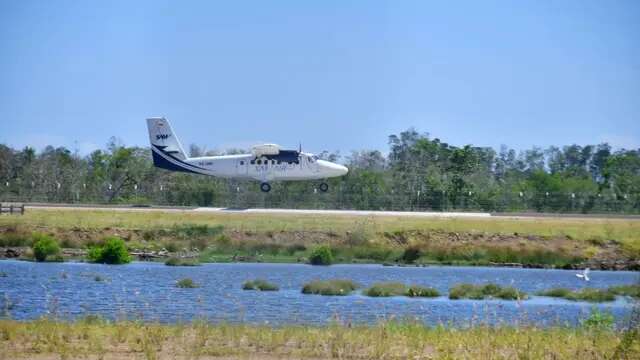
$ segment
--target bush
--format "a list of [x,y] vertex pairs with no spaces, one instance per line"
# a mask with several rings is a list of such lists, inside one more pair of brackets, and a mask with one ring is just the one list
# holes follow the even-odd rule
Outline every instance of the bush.
[[46,260],[48,256],[53,256],[59,254],[60,248],[58,244],[54,238],[45,234],[37,233],[33,235],[33,245],[32,247],[35,260],[39,262],[42,262]]
[[529,296],[524,292],[512,287],[502,287],[492,283],[484,285],[462,284],[458,284],[452,287],[449,291],[449,298],[454,300],[466,298],[470,299],[479,300],[490,298],[497,298],[505,300],[514,300],[525,299]]
[[595,307],[591,309],[590,316],[586,319],[581,322],[582,326],[590,330],[600,331],[604,331],[613,329],[614,321],[614,316],[610,313],[601,311]]
[[331,265],[333,262],[333,255],[330,247],[326,245],[321,245],[314,249],[309,257],[309,262],[313,265]]
[[640,285],[623,285],[619,286],[610,287],[608,291],[616,295],[627,296],[635,297],[636,298],[640,298]]
[[573,301],[602,302],[612,301],[615,300],[615,293],[610,290],[589,288],[585,288],[577,291],[573,291],[562,288],[558,288],[540,292],[537,295],[564,298]]
[[547,290],[538,292],[537,295],[544,296],[552,297],[567,298],[572,291],[568,289],[564,288],[554,288]]
[[507,300],[513,300],[526,299],[527,295],[526,294],[521,292],[517,289],[513,287],[503,287],[505,288],[501,288],[495,295],[492,296],[502,299]]
[[471,284],[458,284],[449,289],[449,299],[451,299],[455,300],[469,297],[469,296],[474,289],[474,286]]
[[196,266],[200,265],[196,260],[192,259],[183,259],[175,257],[171,257],[165,261],[165,265],[170,266]]
[[372,244],[367,246],[358,246],[353,248],[353,254],[354,258],[372,260],[382,262],[390,260],[393,255],[393,249],[389,247],[381,246]]
[[179,280],[176,284],[177,287],[182,288],[195,288],[199,287],[192,279],[188,278],[184,278],[184,279]]
[[406,263],[413,263],[417,260],[422,256],[422,252],[421,249],[416,246],[410,246],[405,249],[400,259],[401,260]]
[[406,296],[411,297],[436,297],[440,296],[440,294],[436,289],[428,287],[423,287],[415,285],[411,285],[413,286],[408,287],[405,293]]
[[247,281],[242,286],[243,290],[248,290],[271,291],[276,291],[280,289],[277,285],[270,283],[265,280],[261,279],[255,279],[257,280]]
[[121,239],[116,237],[105,238],[104,245],[100,246],[96,246],[90,249],[87,255],[90,261],[98,263],[111,264],[125,264],[131,261],[125,242]]
[[336,280],[319,280],[310,282],[305,284],[302,289],[302,294],[315,294],[331,296],[341,296],[350,294],[353,291],[359,287],[354,281],[348,280],[334,279]]
[[19,233],[8,232],[9,233],[0,234],[0,247],[14,247],[28,246],[33,243],[29,237],[23,234]]
[[370,288],[366,289],[363,294],[367,296],[374,297],[385,297],[405,295],[407,291],[405,284],[394,282],[384,282],[382,283],[377,283],[373,284]]

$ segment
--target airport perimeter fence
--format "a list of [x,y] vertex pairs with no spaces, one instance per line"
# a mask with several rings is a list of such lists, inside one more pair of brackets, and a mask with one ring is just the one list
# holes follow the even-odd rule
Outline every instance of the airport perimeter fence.
[[345,189],[342,185],[332,186],[326,194],[312,185],[304,188],[290,188],[281,184],[274,184],[270,193],[262,193],[255,183],[230,183],[214,190],[207,188],[174,188],[166,184],[136,184],[128,186],[114,198],[114,185],[106,184],[98,188],[90,188],[81,184],[69,185],[54,183],[44,187],[20,187],[0,186],[0,202],[86,204],[109,205],[213,207],[232,208],[271,208],[411,211],[524,212],[603,214],[640,214],[640,194],[583,193],[511,192],[489,196],[482,193],[467,192],[453,196],[443,191],[422,191],[398,193],[388,192],[368,192]]

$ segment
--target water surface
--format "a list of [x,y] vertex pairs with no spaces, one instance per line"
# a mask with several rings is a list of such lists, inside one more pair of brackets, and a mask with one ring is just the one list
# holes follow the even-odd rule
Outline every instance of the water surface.
[[[535,269],[474,267],[386,267],[379,265],[337,265],[324,267],[296,264],[206,264],[196,267],[171,267],[156,263],[140,262],[119,266],[78,263],[37,263],[7,260],[0,262],[0,272],[7,275],[0,278],[0,304],[6,316],[22,320],[54,315],[67,320],[94,313],[109,318],[126,317],[165,322],[185,321],[203,317],[216,322],[243,322],[255,324],[325,324],[336,319],[343,322],[370,323],[385,319],[411,319],[434,325],[442,323],[464,326],[482,323],[533,324],[544,326],[562,324],[577,325],[596,306],[612,313],[622,326],[633,305],[631,299],[619,298],[613,302],[598,305],[536,296],[524,301],[480,300],[450,300],[446,297],[448,288],[457,283],[464,282],[480,284],[488,282],[514,286],[530,294],[553,287],[581,288],[586,287],[604,288],[615,285],[638,283],[640,278],[637,272],[591,271],[591,282],[583,282],[575,276],[576,271]],[[359,294],[337,297],[301,294],[302,285],[312,279],[350,278],[365,287],[380,281],[394,281],[435,287],[445,296],[433,299],[397,297],[387,298],[369,298]],[[279,285],[281,291],[273,292],[243,291],[241,287],[243,281],[260,277]],[[202,287],[194,289],[182,289],[175,286],[176,281],[188,276]],[[98,275],[106,281],[95,281]]]

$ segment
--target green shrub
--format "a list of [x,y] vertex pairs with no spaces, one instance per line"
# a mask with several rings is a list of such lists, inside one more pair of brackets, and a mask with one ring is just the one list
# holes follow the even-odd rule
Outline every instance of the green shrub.
[[419,247],[415,246],[408,246],[404,251],[400,259],[402,261],[406,263],[413,263],[417,260],[422,256],[422,251]]
[[537,295],[544,296],[552,297],[567,298],[572,291],[568,289],[564,288],[554,288],[547,290],[538,292]]
[[32,239],[24,234],[18,233],[9,232],[7,233],[0,234],[0,247],[15,247],[28,246],[33,244]]
[[464,298],[468,298],[475,289],[474,285],[465,283],[463,284],[457,284],[453,286],[453,287],[449,289],[449,298],[455,300]]
[[315,248],[312,252],[309,257],[309,262],[313,265],[331,265],[333,262],[333,255],[330,247],[326,245],[322,245]]
[[520,300],[525,299],[529,296],[524,292],[512,287],[503,287],[491,283],[483,285],[476,285],[464,283],[462,284],[458,284],[452,287],[449,291],[449,298],[455,300],[465,298],[479,300],[489,298],[497,298],[507,300]]
[[401,283],[393,282],[383,282],[381,283],[376,283],[374,284],[363,292],[364,295],[372,297],[384,297],[397,296],[406,295],[407,289],[405,285]]
[[565,298],[565,299],[573,301],[602,302],[612,301],[615,300],[615,292],[603,289],[585,288],[577,291],[573,291],[562,288],[556,288],[539,292],[538,295],[544,296]]
[[217,236],[215,240],[216,246],[217,249],[222,251],[230,249],[232,244],[232,240],[228,235],[224,234],[221,234]]
[[39,233],[35,233],[33,236],[33,243],[32,248],[35,260],[39,262],[46,261],[47,257],[56,255],[60,253],[60,248],[58,244],[54,238],[48,235]]
[[125,242],[121,239],[116,237],[105,238],[104,245],[90,248],[87,256],[90,261],[98,263],[111,264],[125,264],[131,261]]
[[581,322],[581,325],[586,328],[593,331],[605,331],[613,329],[614,321],[614,316],[610,312],[606,312],[600,311],[597,307],[593,307],[589,317]]
[[271,291],[276,291],[280,289],[277,285],[270,283],[265,280],[261,279],[254,279],[256,280],[247,281],[243,284],[242,288],[245,290]]
[[302,289],[302,293],[307,294],[315,294],[331,296],[341,296],[350,294],[353,291],[358,288],[358,285],[354,282],[350,280],[335,279],[333,280],[319,280],[310,282],[305,284]]
[[616,295],[626,296],[630,296],[636,298],[640,298],[640,285],[636,284],[632,285],[625,285],[610,287],[608,291]]
[[184,259],[175,257],[171,257],[165,261],[165,265],[170,266],[196,266],[200,265],[196,260],[192,259]]
[[353,254],[354,258],[361,259],[375,260],[376,261],[383,262],[392,258],[393,253],[393,249],[389,247],[382,246],[376,245],[370,244],[372,245],[353,247]]
[[199,287],[199,285],[195,283],[192,279],[188,278],[184,278],[178,281],[177,280],[176,286],[180,288],[195,288]]
[[522,300],[527,298],[528,297],[526,293],[524,293],[513,287],[503,287],[505,288],[501,288],[496,294],[492,296],[505,300]]
[[415,285],[411,285],[413,286],[408,287],[405,293],[406,296],[411,297],[436,297],[440,296],[440,294],[436,289],[428,287],[423,287]]
[[174,242],[166,242],[163,247],[169,252],[174,253],[180,250],[178,244]]

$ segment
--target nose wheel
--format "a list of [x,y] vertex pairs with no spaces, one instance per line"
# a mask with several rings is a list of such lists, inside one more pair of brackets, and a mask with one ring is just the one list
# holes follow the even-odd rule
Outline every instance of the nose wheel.
[[260,188],[262,192],[268,193],[271,189],[271,185],[268,183],[261,183]]
[[323,182],[319,184],[319,190],[322,192],[327,192],[329,188],[328,184]]

